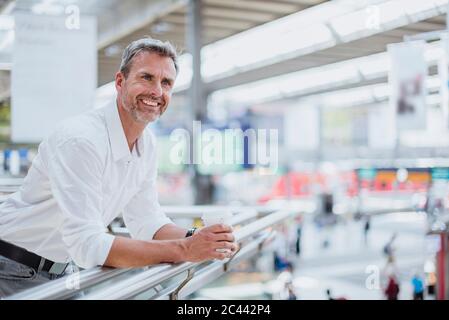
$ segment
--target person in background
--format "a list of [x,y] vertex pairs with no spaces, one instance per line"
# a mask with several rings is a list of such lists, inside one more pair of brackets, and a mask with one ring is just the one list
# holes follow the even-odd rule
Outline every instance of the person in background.
[[289,253],[288,232],[288,228],[285,226],[280,226],[280,233],[277,233],[275,241],[273,242],[274,256],[274,270],[277,272],[282,272],[286,270],[289,271],[293,270],[293,265],[289,258]]
[[422,278],[418,275],[420,274],[415,273],[414,277],[412,278],[413,292],[413,300],[423,300],[424,298],[424,284]]
[[298,218],[297,222],[296,231],[295,250],[296,255],[299,256],[300,256],[301,252],[301,245],[302,227],[302,219],[300,218]]
[[347,300],[346,298],[342,296],[343,297],[333,297],[332,292],[331,294],[331,289],[327,288],[329,289],[326,289],[326,295],[328,300]]
[[367,215],[365,219],[364,228],[364,241],[366,245],[368,241],[368,236],[371,225],[370,224],[370,217]]
[[328,300],[335,300],[332,296],[331,291],[330,289],[326,289],[326,295]]
[[427,277],[427,294],[432,296],[436,294],[435,293],[436,281],[437,281],[435,272],[430,272]]
[[294,288],[292,283],[290,282],[286,284],[286,288],[288,293],[288,298],[286,299],[291,300],[297,300],[297,296],[295,292],[294,293]]
[[400,288],[395,276],[394,275],[390,275],[389,277],[387,286],[384,292],[386,296],[387,300],[398,300],[398,296],[400,291]]
[[394,233],[391,237],[390,239],[385,245],[383,249],[384,254],[386,255],[388,260],[390,261],[394,260],[394,253],[395,249],[394,246],[394,242],[397,237],[397,233]]

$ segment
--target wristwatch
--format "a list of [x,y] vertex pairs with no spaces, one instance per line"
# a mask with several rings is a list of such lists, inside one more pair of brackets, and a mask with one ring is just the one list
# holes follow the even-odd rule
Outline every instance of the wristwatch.
[[192,236],[197,229],[198,228],[194,227],[190,229],[189,229],[186,234],[185,237],[189,237]]

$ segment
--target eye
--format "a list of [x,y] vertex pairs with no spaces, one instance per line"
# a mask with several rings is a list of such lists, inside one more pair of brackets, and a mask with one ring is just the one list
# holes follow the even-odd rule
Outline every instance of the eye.
[[152,78],[152,76],[148,74],[145,74],[141,77],[145,80],[151,80]]
[[168,80],[163,80],[162,83],[165,87],[171,87],[171,82]]

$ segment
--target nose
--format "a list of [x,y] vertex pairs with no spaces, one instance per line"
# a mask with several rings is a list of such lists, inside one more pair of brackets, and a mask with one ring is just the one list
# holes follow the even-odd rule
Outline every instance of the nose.
[[159,97],[162,95],[162,88],[160,83],[156,82],[154,83],[153,83],[150,89],[150,93],[152,96]]

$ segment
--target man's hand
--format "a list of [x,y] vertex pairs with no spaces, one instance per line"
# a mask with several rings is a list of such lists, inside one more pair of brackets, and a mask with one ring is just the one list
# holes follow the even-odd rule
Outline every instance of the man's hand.
[[197,230],[194,235],[185,239],[185,261],[197,262],[214,259],[222,260],[226,258],[230,258],[238,249],[238,244],[234,242],[235,239],[232,233],[232,229],[230,226],[222,224],[217,224]]
[[237,251],[238,245],[234,242],[234,238],[231,226],[218,224],[203,228],[195,232],[193,236],[184,239],[185,232],[184,228],[168,226],[158,232],[155,240],[145,241],[116,236],[104,265],[106,266],[123,268],[138,267],[162,263],[176,263],[186,261],[197,262],[215,259],[223,260],[230,257]]

